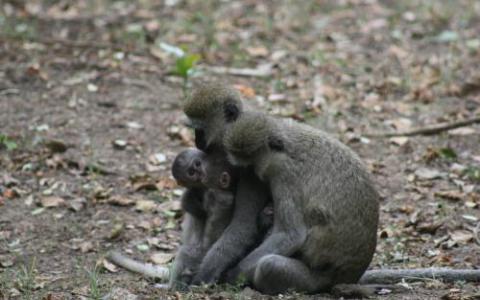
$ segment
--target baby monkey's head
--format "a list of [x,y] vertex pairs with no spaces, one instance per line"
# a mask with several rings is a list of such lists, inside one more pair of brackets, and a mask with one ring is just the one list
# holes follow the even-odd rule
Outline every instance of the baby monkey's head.
[[234,179],[234,169],[227,161],[224,154],[207,154],[195,148],[190,148],[179,153],[175,159],[172,168],[172,174],[179,184],[188,188],[212,188],[226,190],[231,189],[233,185],[232,183]]

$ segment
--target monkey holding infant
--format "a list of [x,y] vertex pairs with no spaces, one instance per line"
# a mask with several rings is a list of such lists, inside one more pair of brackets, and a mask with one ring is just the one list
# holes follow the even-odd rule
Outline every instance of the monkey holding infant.
[[[268,294],[282,293],[289,289],[304,292],[324,291],[339,283],[356,283],[370,263],[376,246],[376,234],[378,223],[378,195],[365,168],[356,154],[347,147],[321,131],[293,121],[277,119],[264,114],[244,110],[240,96],[233,90],[220,84],[206,84],[196,89],[183,109],[195,131],[197,147],[208,155],[225,156],[239,171],[234,199],[235,204],[230,223],[204,257],[193,277],[192,284],[218,282],[226,272],[233,278],[242,276],[257,289]],[[245,242],[246,231],[238,232],[248,222],[244,206],[257,206],[247,213],[258,216],[269,196],[273,197],[274,219],[272,230],[258,246],[246,256],[245,250],[251,248],[259,229],[250,230]],[[175,263],[184,263],[180,257],[181,249]]]

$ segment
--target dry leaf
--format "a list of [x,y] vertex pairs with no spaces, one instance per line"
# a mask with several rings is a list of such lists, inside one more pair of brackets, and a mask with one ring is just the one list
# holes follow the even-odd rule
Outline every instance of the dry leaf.
[[415,171],[415,175],[421,180],[430,180],[438,178],[440,178],[444,175],[440,171],[433,169],[424,168],[420,168]]
[[53,207],[57,207],[65,204],[65,200],[63,198],[55,196],[46,196],[48,197],[43,197],[41,200],[41,205],[44,207],[48,208]]
[[451,200],[457,201],[461,201],[465,196],[462,192],[460,192],[457,190],[450,190],[446,191],[438,191],[434,193],[434,195],[439,197]]
[[150,222],[146,220],[142,220],[137,226],[138,227],[146,230],[150,230],[152,226]]
[[232,86],[236,89],[244,96],[248,98],[252,98],[255,97],[256,94],[255,91],[252,87],[239,84]]
[[77,212],[81,210],[86,207],[87,202],[85,198],[78,198],[69,202],[69,206],[73,211]]
[[121,206],[127,206],[132,205],[137,201],[134,199],[123,196],[116,195],[118,196],[113,196],[109,198],[107,202],[110,204]]
[[465,244],[471,241],[474,237],[472,232],[465,230],[457,230],[453,232],[449,234],[451,235],[450,236],[451,240],[459,244]]
[[173,179],[169,177],[161,177],[156,184],[156,186],[158,190],[169,189],[173,189],[177,187],[179,187],[178,186],[177,182]]
[[3,192],[3,197],[10,199],[12,199],[18,196],[18,194],[15,189],[5,189]]
[[150,256],[150,259],[154,264],[159,265],[164,265],[171,261],[174,257],[176,255],[169,253],[165,253],[157,252],[159,253],[155,253]]
[[167,160],[167,158],[165,154],[161,153],[156,153],[149,156],[149,162],[154,165],[157,165],[165,163]]
[[91,241],[88,241],[81,243],[79,246],[80,251],[83,253],[91,252],[94,248],[94,246],[92,242]]
[[149,200],[139,200],[136,202],[135,209],[135,210],[143,212],[149,212],[154,210],[157,208],[157,204],[153,201]]
[[109,240],[113,240],[117,238],[122,234],[124,227],[125,226],[121,223],[116,223],[118,224],[115,224],[108,238]]
[[391,142],[396,145],[401,146],[402,146],[408,143],[409,139],[408,137],[393,137],[389,139],[390,141]]
[[431,234],[433,235],[443,224],[443,222],[439,221],[435,222],[423,222],[415,226],[415,229],[420,233],[426,233]]
[[249,47],[245,50],[249,53],[248,54],[254,57],[266,57],[269,53],[267,48],[261,46],[259,47]]
[[102,262],[103,267],[107,270],[112,273],[116,273],[118,270],[118,268],[112,263],[105,259],[103,259]]

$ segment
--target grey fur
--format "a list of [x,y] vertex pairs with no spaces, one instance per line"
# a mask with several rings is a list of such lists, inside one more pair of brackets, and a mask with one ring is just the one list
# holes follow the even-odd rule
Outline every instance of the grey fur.
[[289,289],[305,292],[326,291],[336,284],[357,282],[370,263],[376,247],[376,233],[378,224],[379,196],[373,185],[365,168],[356,154],[346,146],[320,130],[290,120],[276,119],[260,113],[244,112],[238,120],[226,129],[224,140],[225,148],[233,164],[252,165],[256,175],[270,186],[274,205],[274,224],[272,232],[263,243],[240,262],[236,268],[235,273],[244,275],[259,291],[272,294],[284,292]]
[[182,244],[176,256],[170,279],[169,286],[174,289],[185,289],[191,282],[206,252],[219,237],[230,222],[234,205],[234,196],[231,186],[235,184],[229,181],[227,186],[221,186],[219,176],[226,172],[229,178],[234,178],[233,169],[225,159],[225,155],[213,153],[208,155],[196,149],[189,149],[178,154],[172,167],[172,172],[178,181],[188,188],[181,197],[182,208],[186,211],[182,225]]

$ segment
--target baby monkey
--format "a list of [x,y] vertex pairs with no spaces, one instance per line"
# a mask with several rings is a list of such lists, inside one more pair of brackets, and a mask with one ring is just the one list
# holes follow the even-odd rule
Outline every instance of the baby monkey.
[[203,248],[208,249],[220,236],[231,220],[234,204],[234,195],[236,183],[237,173],[235,169],[227,160],[225,155],[218,153],[207,154],[195,148],[190,148],[178,154],[172,166],[172,174],[179,184],[187,188],[181,199],[181,204],[184,211],[189,214],[200,220],[205,220],[205,227],[203,237]]
[[234,208],[234,199],[237,174],[236,169],[227,161],[225,153],[211,153],[207,154],[199,150],[192,148],[181,152],[176,157],[172,167],[172,174],[179,184],[187,188],[181,199],[181,205],[185,212],[184,220],[182,224],[182,244],[176,256],[169,284],[171,288],[184,288],[189,285],[207,251],[220,237],[231,221]]

